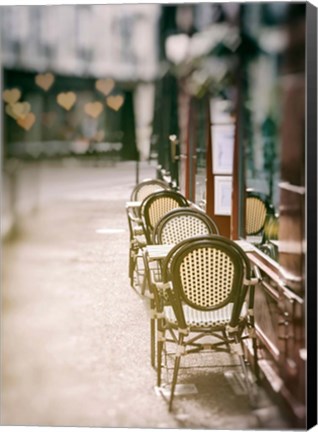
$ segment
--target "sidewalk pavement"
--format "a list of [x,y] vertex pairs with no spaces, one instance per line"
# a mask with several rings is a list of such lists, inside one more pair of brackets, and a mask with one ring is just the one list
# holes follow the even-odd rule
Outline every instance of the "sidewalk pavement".
[[[131,162],[95,166],[70,163],[42,164],[38,172],[37,210],[20,221],[21,230],[18,237],[2,245],[1,364],[1,425],[13,425],[160,428],[245,429],[285,429],[290,427],[287,417],[268,397],[261,388],[261,402],[258,410],[251,410],[246,395],[236,394],[224,375],[227,364],[233,364],[233,372],[236,368],[234,360],[223,354],[216,354],[211,357],[213,368],[182,369],[179,382],[195,384],[199,393],[175,397],[175,412],[169,414],[166,401],[155,392],[156,373],[150,366],[149,343],[149,319],[147,305],[130,287],[128,276],[128,229],[124,207],[135,182],[135,164]],[[155,176],[155,166],[142,163],[140,167],[140,179]]]

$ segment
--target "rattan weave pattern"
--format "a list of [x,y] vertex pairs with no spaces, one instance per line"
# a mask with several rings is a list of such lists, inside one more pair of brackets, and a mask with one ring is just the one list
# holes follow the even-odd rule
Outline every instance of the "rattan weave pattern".
[[196,235],[208,235],[209,231],[207,225],[201,220],[196,217],[189,215],[185,215],[187,216],[182,216],[171,219],[166,223],[162,230],[161,237],[163,244],[176,244],[180,242],[185,239],[192,237]]
[[260,231],[264,225],[267,212],[266,206],[260,199],[253,197],[249,197],[246,201],[246,234],[251,234],[256,233]]
[[[192,326],[215,327],[221,325],[225,325],[230,322],[233,308],[233,303],[230,303],[223,307],[223,308],[211,311],[201,311],[194,309],[187,305],[183,305],[183,309],[187,326]],[[177,322],[172,306],[165,306],[165,315],[167,320],[171,322],[176,324]],[[241,313],[241,317],[245,316],[247,312],[247,307],[244,302]]]
[[137,201],[141,201],[141,202],[147,197],[153,193],[162,190],[164,190],[164,187],[160,185],[156,184],[148,184],[150,185],[145,185],[137,191],[135,199]]
[[157,200],[156,200],[150,205],[149,210],[149,220],[152,227],[154,227],[156,224],[161,218],[164,215],[170,211],[176,208],[180,207],[180,204],[175,200],[169,197],[163,197]]
[[204,308],[214,307],[222,303],[229,295],[232,289],[234,273],[234,267],[232,262],[227,254],[218,249],[205,249],[199,248],[193,250],[185,256],[180,266],[180,273],[183,289],[185,294],[192,303]]

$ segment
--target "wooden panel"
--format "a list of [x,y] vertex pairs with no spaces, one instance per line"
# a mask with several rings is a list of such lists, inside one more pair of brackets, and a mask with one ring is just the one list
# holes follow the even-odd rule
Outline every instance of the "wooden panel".
[[303,286],[305,263],[305,242],[304,238],[305,230],[305,189],[301,187],[296,187],[287,183],[280,183],[280,209],[279,232],[279,262],[282,268],[283,273],[287,284],[290,279],[298,280],[298,286],[296,285],[295,289],[302,290]]
[[256,251],[247,254],[252,263],[258,266],[262,275],[262,281],[257,286],[255,292],[255,301],[254,310],[256,331],[259,349],[259,365],[268,383],[276,393],[280,394],[295,417],[297,424],[304,426],[306,410],[305,401],[305,365],[306,353],[304,335],[304,302],[302,297],[298,295],[286,285],[279,265],[260,252]]
[[283,113],[281,133],[282,142],[281,146],[281,179],[295,185],[305,185],[305,80],[304,75],[296,75],[290,75],[282,79],[283,105]]

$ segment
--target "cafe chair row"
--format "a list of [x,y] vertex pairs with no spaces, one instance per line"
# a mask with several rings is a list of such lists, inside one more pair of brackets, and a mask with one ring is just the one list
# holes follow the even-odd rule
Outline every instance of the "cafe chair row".
[[[149,301],[150,309],[150,344],[151,364],[156,369],[158,389],[168,388],[170,392],[169,408],[171,412],[182,357],[191,354],[199,353],[205,350],[230,352],[238,355],[248,395],[251,401],[255,401],[255,387],[250,378],[246,364],[244,340],[250,339],[253,352],[255,374],[258,380],[257,350],[253,315],[254,289],[260,278],[257,269],[252,270],[245,252],[233,241],[219,235],[218,227],[213,220],[179,193],[170,189],[168,185],[163,186],[162,181],[146,181],[136,187],[143,201],[133,201],[139,196],[133,191],[131,201],[127,203],[126,208],[130,232],[129,275],[132,287]],[[173,358],[173,377],[163,384],[162,369],[167,363],[167,357]],[[146,189],[141,194],[143,183]]]
[[[143,272],[135,272],[136,268],[136,264],[141,258],[139,251],[147,244],[153,242],[152,233],[155,225],[163,215],[173,208],[184,207],[190,205],[185,198],[176,192],[172,191],[169,185],[163,181],[158,179],[148,179],[138,184],[133,190],[131,194],[131,201],[127,203],[126,207],[130,236],[129,265],[129,274],[131,285],[135,288],[141,284],[143,285]],[[275,246],[268,239],[266,235],[267,227],[276,223],[274,209],[267,196],[250,189],[248,189],[246,195],[245,229],[247,235],[251,241],[267,254],[276,259],[277,252]],[[161,196],[147,200],[153,193],[159,191],[163,192]]]
[[179,207],[187,207],[189,204],[185,197],[179,193],[170,189],[169,186],[160,180],[147,180],[136,186],[137,194],[134,189],[130,198],[144,197],[142,201],[129,201],[126,205],[126,210],[130,235],[129,262],[129,274],[131,286],[136,289],[139,289],[144,295],[145,287],[144,273],[142,267],[142,262],[141,249],[147,244],[151,244],[152,231],[157,222],[169,211]]
[[[130,199],[130,201],[135,202],[141,202],[150,195],[154,192],[156,192],[162,190],[169,190],[171,189],[169,185],[165,182],[159,179],[147,179],[137,184],[132,191]],[[139,216],[138,211],[136,211],[136,216]]]
[[157,191],[164,190],[170,190],[169,185],[163,181],[158,179],[146,179],[135,186],[131,193],[130,200],[126,204],[126,211],[130,236],[129,261],[129,275],[131,286],[134,287],[135,283],[134,278],[134,274],[138,253],[141,247],[146,244],[142,222],[140,215],[140,210],[141,204],[148,196]]

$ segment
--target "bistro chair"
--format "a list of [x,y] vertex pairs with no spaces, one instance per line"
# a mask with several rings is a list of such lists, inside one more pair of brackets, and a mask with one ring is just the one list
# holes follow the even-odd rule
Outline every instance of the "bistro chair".
[[[171,211],[161,218],[154,228],[152,238],[152,243],[155,244],[180,245],[186,240],[193,237],[207,235],[219,234],[218,228],[214,221],[205,213],[203,211],[192,208],[185,208],[181,207]],[[155,351],[156,329],[156,316],[157,312],[155,307],[155,303],[152,298],[150,302],[150,315],[151,319],[150,323],[151,333],[151,362],[152,366],[155,366]],[[148,285],[161,281],[161,269],[158,265],[150,269],[149,262],[144,263],[148,277]]]
[[[158,320],[157,363],[157,386],[161,387],[162,360],[163,352],[167,350],[167,343],[166,332],[170,333],[175,343],[173,376],[170,390],[169,411],[171,411],[182,357],[188,354],[199,353],[206,349],[214,351],[223,351],[238,355],[244,378],[245,386],[251,401],[255,398],[253,387],[250,381],[244,355],[243,340],[251,337],[253,342],[255,374],[258,378],[257,351],[253,315],[254,293],[254,287],[258,282],[260,278],[253,278],[249,261],[244,251],[232,241],[220,236],[195,237],[169,253],[163,265],[163,282],[162,287],[169,299],[170,305],[162,305],[161,312],[162,317]],[[208,335],[210,341],[205,340]],[[160,303],[156,306],[160,308]]]
[[139,201],[141,202],[147,197],[153,193],[160,190],[170,190],[171,188],[168,183],[162,180],[158,179],[146,179],[136,185],[132,191],[130,199],[132,200],[130,201]]
[[132,191],[130,199],[131,201],[126,204],[126,211],[130,236],[129,259],[129,276],[132,287],[134,284],[134,269],[136,257],[140,248],[146,244],[144,234],[142,223],[140,216],[140,205],[137,205],[154,192],[162,190],[169,190],[170,186],[162,180],[156,179],[146,179],[136,185]]
[[152,242],[155,244],[176,244],[187,238],[190,238],[199,235],[219,234],[218,228],[215,222],[204,212],[193,208],[178,208],[171,211],[161,218],[154,228]]
[[266,221],[267,215],[274,214],[274,209],[272,205],[269,201],[266,195],[256,192],[252,190],[247,190],[246,196],[245,219],[245,228],[246,236],[256,236],[256,238],[252,239],[252,243],[261,243],[262,239],[262,235]]
[[272,214],[268,214],[265,222],[263,232],[262,243],[258,247],[260,250],[276,261],[278,260],[278,245],[277,241],[278,239],[279,223],[279,219],[277,215]]
[[130,273],[131,283],[134,288],[138,285],[141,294],[144,295],[146,290],[146,282],[143,258],[141,249],[146,245],[152,243],[152,232],[154,227],[162,216],[171,210],[180,207],[189,205],[185,197],[180,193],[170,190],[166,190],[162,191],[154,192],[143,200],[140,207],[140,217],[143,239],[138,241],[138,243],[133,243],[133,254],[130,254],[131,259],[130,266]]
[[143,201],[140,209],[140,213],[146,238],[148,244],[152,244],[152,236],[154,228],[161,218],[169,212],[177,208],[182,207],[189,207],[189,203],[185,197],[181,194],[175,191],[169,190],[165,190],[154,193]]

